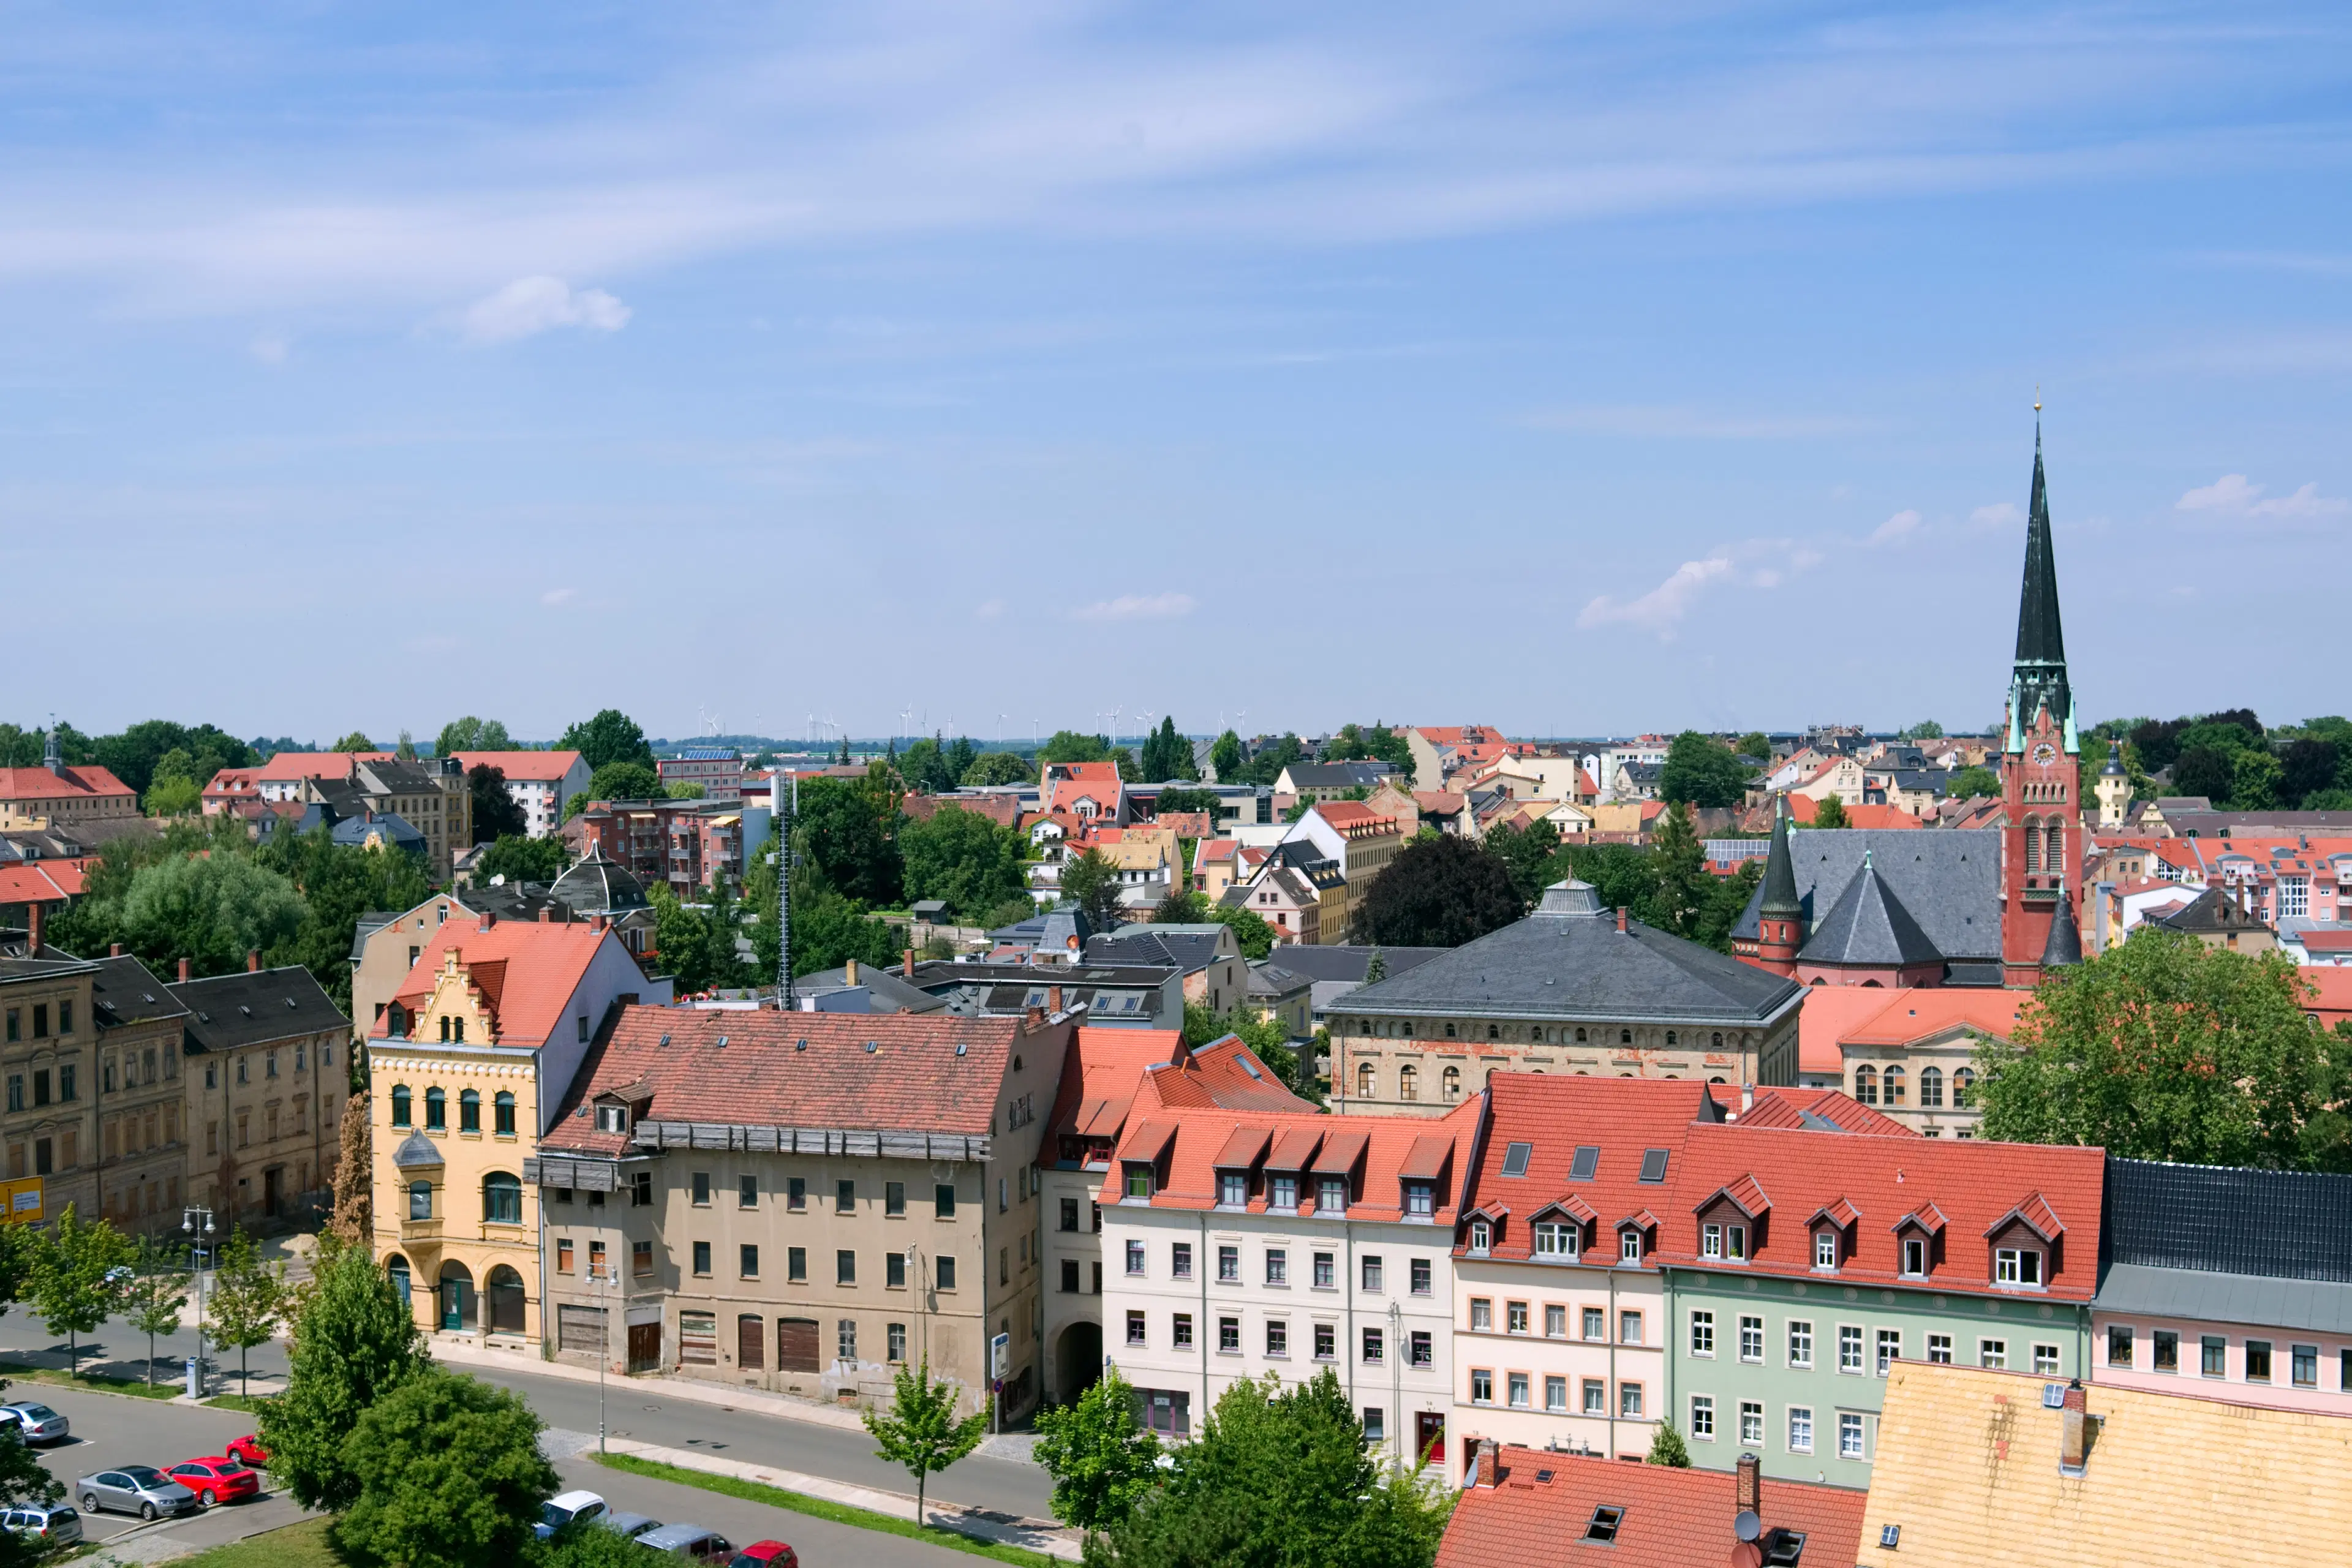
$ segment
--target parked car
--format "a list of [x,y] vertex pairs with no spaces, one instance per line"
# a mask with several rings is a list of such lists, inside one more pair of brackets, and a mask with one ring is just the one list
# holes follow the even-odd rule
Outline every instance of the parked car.
[[697,1563],[730,1565],[737,1553],[733,1545],[721,1534],[693,1523],[669,1524],[636,1538],[637,1544]]
[[599,1494],[585,1490],[575,1490],[561,1494],[542,1504],[540,1521],[534,1527],[538,1539],[547,1539],[570,1523],[592,1521],[608,1512],[608,1505]]
[[266,1468],[268,1458],[267,1451],[258,1444],[257,1434],[250,1434],[233,1440],[223,1450],[225,1457],[237,1459],[257,1469]]
[[663,1527],[662,1521],[642,1514],[615,1510],[600,1515],[595,1521],[599,1526],[632,1540]]
[[196,1492],[152,1467],[129,1466],[81,1478],[73,1487],[86,1515],[110,1510],[134,1513],[150,1521],[165,1514],[191,1514],[200,1510]]
[[4,1421],[28,1443],[41,1444],[63,1442],[70,1436],[69,1422],[66,1416],[37,1402],[17,1401],[0,1407],[0,1421]]
[[793,1547],[780,1541],[765,1540],[744,1546],[730,1564],[728,1568],[799,1568],[797,1555]]
[[169,1468],[168,1475],[195,1493],[202,1507],[208,1509],[223,1502],[240,1501],[259,1497],[261,1490],[259,1475],[239,1460],[223,1456],[194,1458]]
[[4,1518],[5,1527],[23,1539],[39,1542],[51,1547],[77,1544],[84,1538],[80,1515],[70,1505],[59,1504],[23,1504],[7,1509]]

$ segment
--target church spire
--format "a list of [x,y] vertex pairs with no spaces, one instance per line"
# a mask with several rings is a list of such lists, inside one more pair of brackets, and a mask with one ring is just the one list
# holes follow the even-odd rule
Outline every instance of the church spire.
[[2066,752],[2078,752],[2073,700],[2065,658],[2050,521],[2037,398],[2036,440],[2009,718],[2010,752],[2020,751],[2037,708],[2046,705],[2064,733]]
[[1765,916],[1792,919],[1801,916],[1802,905],[1795,885],[1785,796],[1776,795],[1774,822],[1768,852],[1759,913]]

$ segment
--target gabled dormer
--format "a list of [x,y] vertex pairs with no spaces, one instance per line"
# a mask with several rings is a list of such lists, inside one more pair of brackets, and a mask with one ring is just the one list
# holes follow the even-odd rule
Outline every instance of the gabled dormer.
[[1529,1218],[1531,1256],[1538,1261],[1566,1263],[1580,1262],[1590,1247],[1599,1215],[1581,1195],[1573,1194],[1564,1200],[1553,1202],[1534,1212]]
[[628,1136],[649,1113],[653,1100],[653,1090],[649,1080],[641,1080],[604,1090],[592,1096],[590,1106],[596,1131]]
[[1858,1208],[1843,1196],[1815,1211],[1807,1223],[1810,1235],[1810,1267],[1813,1272],[1832,1274],[1855,1258],[1857,1228],[1861,1215]]
[[2040,1192],[2035,1192],[2007,1212],[1983,1233],[1989,1251],[1989,1271],[1995,1289],[2036,1291],[2045,1290],[2061,1263],[2061,1249],[2065,1227]]
[[1316,1214],[1332,1217],[1343,1216],[1353,1203],[1362,1201],[1369,1137],[1361,1131],[1333,1131],[1324,1136],[1308,1170]]
[[1178,1134],[1175,1123],[1168,1121],[1147,1121],[1129,1138],[1120,1154],[1119,1203],[1147,1205],[1167,1184],[1169,1162]]
[[1464,1245],[1468,1256],[1477,1258],[1490,1256],[1493,1247],[1504,1240],[1506,1225],[1511,1211],[1507,1205],[1486,1204],[1470,1209],[1465,1213],[1463,1228]]
[[1617,1263],[1625,1266],[1643,1266],[1656,1248],[1660,1221],[1653,1212],[1645,1208],[1618,1221],[1614,1228],[1618,1247]]
[[1896,1244],[1898,1273],[1905,1279],[1930,1279],[1942,1262],[1947,1218],[1937,1205],[1928,1201],[1898,1220],[1893,1227]]
[[1699,1233],[1698,1257],[1706,1263],[1747,1264],[1763,1247],[1770,1206],[1769,1198],[1751,1173],[1718,1189],[1695,1207]]

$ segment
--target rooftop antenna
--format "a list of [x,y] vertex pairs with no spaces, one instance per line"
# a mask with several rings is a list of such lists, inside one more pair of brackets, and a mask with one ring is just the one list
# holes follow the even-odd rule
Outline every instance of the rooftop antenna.
[[791,834],[797,809],[798,771],[791,771],[789,792],[779,792],[785,807],[778,830],[778,906],[779,924],[780,1010],[787,1012],[798,1011],[791,952],[790,885],[793,859]]

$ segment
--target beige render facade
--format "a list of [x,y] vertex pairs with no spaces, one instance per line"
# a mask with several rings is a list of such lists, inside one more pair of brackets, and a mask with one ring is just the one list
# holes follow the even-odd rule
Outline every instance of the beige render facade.
[[338,1121],[348,1090],[349,1022],[305,968],[258,969],[245,972],[173,984],[170,994],[186,1010],[184,1079],[190,1140],[189,1200],[213,1208],[219,1222],[295,1216],[324,1206],[339,1151]]
[[[537,1203],[520,1179],[540,1121],[539,1079],[533,1048],[489,1044],[445,1045],[429,1041],[381,1041],[371,1049],[372,1081],[386,1089],[372,1100],[372,1183],[377,1253],[428,1331],[514,1336],[526,1343],[539,1334]],[[450,995],[437,996],[436,1018],[467,1011],[460,975]]]
[[93,1015],[97,1026],[94,1115],[99,1212],[121,1229],[163,1232],[181,1224],[188,1163],[186,1089],[182,1063],[184,1029],[188,1015],[164,984],[134,958],[118,954],[94,961]]
[[82,1217],[94,1217],[99,1212],[99,1191],[91,1140],[90,1070],[96,1044],[92,996],[97,964],[59,955],[52,958],[0,958],[0,1076],[5,1076],[5,1110],[0,1110],[0,1139],[6,1150],[6,1176],[12,1182],[38,1178],[41,1191],[37,1208],[20,1211],[24,1218],[52,1221],[70,1204]]

